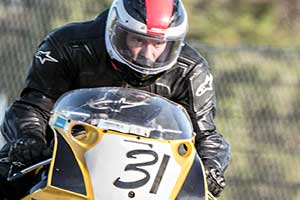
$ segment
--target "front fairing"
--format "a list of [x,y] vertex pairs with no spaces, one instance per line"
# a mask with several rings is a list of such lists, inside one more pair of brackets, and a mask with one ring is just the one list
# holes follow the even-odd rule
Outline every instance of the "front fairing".
[[[60,98],[55,106],[49,123],[56,133],[53,158],[49,172],[47,196],[56,197],[59,191],[66,195],[73,195],[75,199],[155,199],[159,200],[172,199],[207,199],[206,184],[201,161],[198,156],[193,143],[192,127],[189,117],[182,107],[164,98],[148,93],[137,90],[116,88],[96,88],[77,90],[69,93]],[[32,197],[44,197],[43,190],[39,193],[35,193]],[[56,193],[51,192],[55,188]]]

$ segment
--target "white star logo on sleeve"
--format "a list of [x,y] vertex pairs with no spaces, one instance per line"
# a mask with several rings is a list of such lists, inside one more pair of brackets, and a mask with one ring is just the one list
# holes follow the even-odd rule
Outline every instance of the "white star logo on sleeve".
[[41,64],[43,64],[47,61],[52,62],[58,62],[58,60],[50,56],[50,53],[52,52],[48,51],[38,51],[35,56],[37,58],[40,60]]
[[196,92],[196,96],[200,96],[204,94],[206,91],[210,91],[213,90],[212,81],[213,83],[213,78],[211,74],[207,74],[205,79],[203,83],[197,88]]

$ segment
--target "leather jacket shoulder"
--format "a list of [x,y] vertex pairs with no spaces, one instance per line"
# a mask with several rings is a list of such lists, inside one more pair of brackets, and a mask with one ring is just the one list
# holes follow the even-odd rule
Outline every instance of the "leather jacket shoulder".
[[55,100],[61,95],[66,92],[73,89],[106,86],[121,86],[124,82],[116,71],[112,67],[105,46],[105,40],[104,36],[107,11],[105,11],[94,20],[77,23],[72,23],[56,29],[47,35],[36,52],[29,72],[26,79],[26,83],[23,92],[24,93],[29,90],[36,90]]

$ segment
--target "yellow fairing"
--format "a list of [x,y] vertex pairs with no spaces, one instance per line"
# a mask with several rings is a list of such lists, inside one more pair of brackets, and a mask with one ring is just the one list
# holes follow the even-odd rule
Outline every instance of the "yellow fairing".
[[[193,139],[187,140],[163,140],[147,138],[111,131],[107,131],[85,123],[68,120],[67,125],[62,128],[55,127],[55,130],[59,133],[55,137],[53,156],[48,175],[48,178],[46,187],[39,189],[27,197],[23,200],[31,199],[56,200],[76,200],[87,199],[94,200],[94,195],[93,186],[88,168],[85,159],[85,153],[97,145],[105,135],[109,136],[112,135],[124,138],[129,138],[129,140],[144,143],[156,144],[166,146],[171,149],[172,155],[172,159],[176,161],[177,165],[180,166],[180,170],[178,178],[172,190],[168,199],[177,199],[183,187],[188,175],[190,174],[193,164],[198,157],[193,143]],[[62,138],[67,143],[78,165],[82,174],[85,190],[85,194],[79,194],[79,193],[53,186],[53,178],[59,169],[57,169],[55,164],[56,162],[58,150],[58,138]],[[73,131],[76,126],[82,128],[82,134],[74,135]],[[205,176],[202,176],[204,186],[204,190],[207,191]],[[204,199],[208,199],[208,194],[205,192]],[[201,170],[203,174],[203,166],[200,160]],[[67,179],[70,177],[64,177]]]
[[[91,148],[98,143],[101,138],[102,132],[98,130],[94,127],[88,124],[83,123],[82,126],[86,129],[86,134],[73,137],[71,131],[73,126],[78,125],[78,122],[68,121],[68,126],[64,129],[56,127],[52,130],[55,132],[55,130],[59,133],[54,135],[54,145],[51,165],[49,170],[47,183],[46,187],[40,189],[36,191],[27,197],[23,198],[24,200],[31,199],[56,200],[65,200],[67,199],[72,200],[93,199],[93,189],[91,185],[90,180],[89,173],[85,163],[84,156],[85,151]],[[58,140],[58,136],[62,136],[67,143],[71,150],[75,158],[82,173],[86,191],[86,194],[84,195],[57,187],[53,186],[52,183],[53,174],[56,170],[58,171],[60,170],[55,168],[55,163],[57,156]],[[67,179],[69,177],[64,177]]]

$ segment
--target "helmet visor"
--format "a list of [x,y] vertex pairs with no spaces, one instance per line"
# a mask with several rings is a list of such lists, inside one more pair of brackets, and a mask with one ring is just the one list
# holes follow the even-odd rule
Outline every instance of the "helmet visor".
[[119,56],[124,62],[128,63],[130,67],[139,72],[145,74],[156,74],[169,69],[172,65],[176,61],[180,51],[183,38],[171,39],[160,38],[156,37],[152,37],[148,35],[140,34],[131,31],[121,26],[120,24],[116,23],[113,28],[111,37],[110,37],[113,49]]

